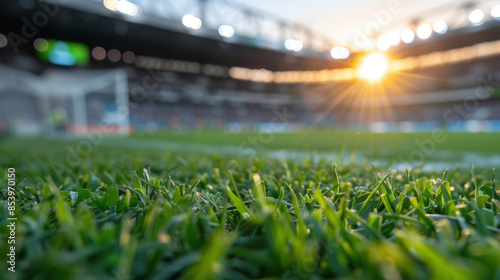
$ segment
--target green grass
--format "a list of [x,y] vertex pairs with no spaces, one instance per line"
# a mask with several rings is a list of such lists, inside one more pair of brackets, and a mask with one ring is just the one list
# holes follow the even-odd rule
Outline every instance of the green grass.
[[308,132],[286,133],[278,133],[270,135],[263,133],[260,139],[258,134],[253,132],[235,134],[209,131],[193,133],[164,133],[140,135],[133,135],[132,139],[153,139],[192,143],[218,145],[233,145],[238,146],[271,149],[288,149],[305,150],[336,151],[343,149],[354,151],[363,151],[368,156],[397,157],[401,154],[409,153],[415,150],[426,149],[436,151],[442,150],[487,153],[500,153],[500,147],[499,143],[500,133],[460,133],[446,132],[442,135],[433,137],[433,133],[369,133],[347,132],[324,130],[312,130]]
[[[325,160],[314,161],[307,157],[300,161],[280,160],[265,157],[253,158],[238,156],[204,155],[143,149],[136,150],[97,146],[88,153],[80,152],[77,159],[68,157],[67,147],[75,149],[78,142],[65,143],[40,140],[11,139],[0,143],[0,173],[4,179],[10,166],[16,168],[17,188],[17,273],[8,272],[4,259],[7,253],[6,181],[2,179],[0,197],[0,231],[1,279],[291,279],[500,279],[500,197],[496,189],[492,168],[423,172],[417,169],[404,172],[352,162],[346,165]],[[315,137],[306,141],[342,141]],[[245,140],[247,135],[229,136]],[[290,147],[291,139],[281,147]],[[179,141],[181,136],[167,136]]]

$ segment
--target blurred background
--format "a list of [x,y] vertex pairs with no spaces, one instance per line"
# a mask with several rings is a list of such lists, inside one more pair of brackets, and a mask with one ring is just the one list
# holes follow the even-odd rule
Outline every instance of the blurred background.
[[115,135],[149,132],[223,131],[234,132],[270,130],[275,133],[320,129],[378,133],[397,132],[429,132],[439,128],[456,132],[500,132],[500,1],[378,1],[281,1],[201,0],[47,0],[0,1],[0,133],[11,135],[76,135],[97,133]]

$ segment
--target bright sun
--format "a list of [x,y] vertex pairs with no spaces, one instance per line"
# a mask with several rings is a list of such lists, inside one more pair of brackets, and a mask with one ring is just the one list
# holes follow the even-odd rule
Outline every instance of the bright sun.
[[372,81],[378,80],[383,77],[387,70],[387,60],[385,56],[379,53],[375,53],[369,55],[364,58],[358,70],[358,74],[360,78],[366,79]]

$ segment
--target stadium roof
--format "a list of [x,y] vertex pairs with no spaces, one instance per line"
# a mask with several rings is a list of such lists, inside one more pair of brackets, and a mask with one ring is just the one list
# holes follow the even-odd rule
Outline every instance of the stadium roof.
[[450,18],[457,17],[456,9],[459,9],[472,2],[476,5],[491,5],[498,4],[491,0],[462,1],[450,0],[443,1],[427,0],[414,1],[408,0],[373,0],[339,1],[315,0],[308,1],[306,6],[303,1],[276,0],[272,1],[264,0],[254,0],[243,3],[246,5],[275,14],[284,18],[304,24],[330,37],[336,42],[347,45],[351,45],[355,39],[358,30],[363,29],[373,21],[378,22],[377,16],[384,17],[384,11],[389,11],[391,4],[400,9],[395,13],[391,13],[390,19],[386,24],[383,18],[380,23],[382,32],[393,29],[398,29],[410,24],[417,18],[422,20],[431,19],[437,19],[440,17]]

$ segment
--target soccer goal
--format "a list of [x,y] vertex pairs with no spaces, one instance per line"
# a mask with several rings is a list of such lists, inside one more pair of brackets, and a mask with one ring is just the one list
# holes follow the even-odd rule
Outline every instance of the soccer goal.
[[[77,135],[92,134],[113,134],[126,135],[131,132],[129,117],[128,90],[128,75],[124,69],[101,70],[77,69],[49,69],[38,75],[24,71],[13,71],[13,69],[0,69],[0,73],[6,73],[6,75],[0,75],[4,87],[0,90],[0,100],[6,112],[0,116],[0,120],[4,122],[11,132],[18,134],[37,134],[41,133]],[[19,98],[23,99],[23,108],[10,111],[8,107],[9,101],[19,104]],[[21,126],[26,130],[27,125],[17,125],[21,124],[31,124],[32,129],[28,131],[20,131]]]

